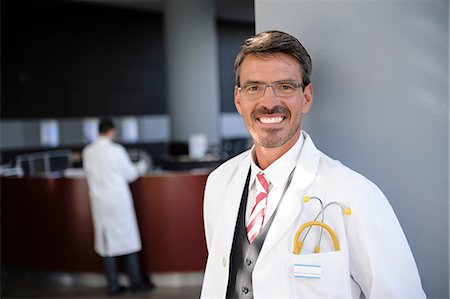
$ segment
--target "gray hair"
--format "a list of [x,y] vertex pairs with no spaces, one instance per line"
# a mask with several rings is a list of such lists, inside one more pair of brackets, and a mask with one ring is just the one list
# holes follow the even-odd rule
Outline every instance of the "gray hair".
[[299,63],[303,77],[302,82],[303,87],[307,86],[311,82],[310,78],[312,70],[312,63],[310,55],[298,40],[294,37],[286,33],[279,31],[266,31],[258,34],[245,40],[241,46],[235,60],[234,66],[235,78],[235,84],[240,87],[240,67],[246,56],[250,54],[258,56],[265,56],[272,55],[276,53],[284,53],[290,55],[296,59]]

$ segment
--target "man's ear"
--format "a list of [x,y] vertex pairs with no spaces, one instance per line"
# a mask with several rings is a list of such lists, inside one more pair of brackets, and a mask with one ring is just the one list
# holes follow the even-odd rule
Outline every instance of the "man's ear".
[[311,109],[313,102],[313,90],[312,83],[311,83],[304,87],[303,94],[304,95],[303,98],[302,109],[301,109],[303,114],[306,114]]
[[235,106],[238,112],[242,115],[241,100],[241,95],[238,89],[237,84],[234,89],[234,100]]

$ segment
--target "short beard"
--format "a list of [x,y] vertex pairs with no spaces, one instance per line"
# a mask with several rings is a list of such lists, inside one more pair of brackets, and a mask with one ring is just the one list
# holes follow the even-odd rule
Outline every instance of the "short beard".
[[[275,129],[271,129],[265,130],[269,136],[261,140],[254,140],[254,142],[265,148],[277,148],[282,146],[289,141],[292,137],[298,130],[300,128],[292,128],[288,133],[285,140],[281,137],[277,137],[276,135],[279,130]],[[285,119],[291,119],[291,112],[285,107],[278,105],[270,109],[264,107],[260,107],[254,110],[251,115],[251,117],[255,122],[259,121],[257,119],[262,115],[280,114],[285,115]]]
[[266,130],[266,131],[269,135],[269,136],[257,142],[255,139],[255,143],[259,144],[261,147],[268,148],[277,148],[282,146],[288,142],[296,133],[299,129],[299,127],[296,127],[289,131],[287,136],[285,137],[287,138],[277,137],[276,134],[279,131],[274,129]]

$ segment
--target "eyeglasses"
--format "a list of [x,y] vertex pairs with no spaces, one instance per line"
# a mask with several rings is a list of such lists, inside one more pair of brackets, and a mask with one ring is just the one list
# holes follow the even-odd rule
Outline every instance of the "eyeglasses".
[[293,81],[281,81],[279,82],[275,82],[270,84],[262,83],[250,83],[242,85],[238,89],[245,97],[251,100],[257,99],[261,97],[265,94],[265,90],[269,87],[271,87],[275,95],[279,97],[291,97],[296,93],[299,88],[303,88],[303,84]]

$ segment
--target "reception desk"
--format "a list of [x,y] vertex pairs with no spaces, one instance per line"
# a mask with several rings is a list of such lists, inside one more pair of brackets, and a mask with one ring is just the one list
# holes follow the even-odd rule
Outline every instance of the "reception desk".
[[[25,177],[21,178],[1,177],[1,234],[2,266],[7,266],[38,270],[90,272],[102,271],[102,261],[94,251],[93,229],[86,178],[67,178]],[[173,172],[141,177],[131,185],[143,246],[141,261],[144,272],[168,272],[203,271],[206,263],[206,247],[204,239],[202,213],[203,191],[208,172]]]

